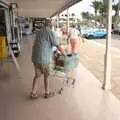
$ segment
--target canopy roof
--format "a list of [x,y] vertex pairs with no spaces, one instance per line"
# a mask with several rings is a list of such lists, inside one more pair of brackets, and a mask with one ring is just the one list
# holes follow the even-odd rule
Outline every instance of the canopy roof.
[[19,14],[20,16],[33,17],[50,17],[55,15],[56,14],[61,12],[67,8],[68,8],[73,5],[82,0],[4,0],[7,1],[9,3],[17,3],[19,8],[18,7]]

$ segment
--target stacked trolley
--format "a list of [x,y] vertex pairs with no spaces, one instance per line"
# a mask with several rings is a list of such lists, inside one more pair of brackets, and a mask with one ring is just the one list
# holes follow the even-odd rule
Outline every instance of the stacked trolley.
[[[69,76],[68,78],[68,74],[69,72],[77,67],[79,61],[78,58],[77,54],[69,54],[66,56],[61,55],[61,54],[56,51],[54,53],[54,70],[53,79],[56,77],[63,77],[63,82],[62,86],[58,91],[59,95],[60,93],[61,95],[64,89],[68,84],[70,79],[71,79]],[[65,75],[63,76],[57,76],[57,72],[59,72],[57,71],[65,73]],[[74,78],[72,78],[71,83],[71,85],[73,85],[74,86],[76,79]]]

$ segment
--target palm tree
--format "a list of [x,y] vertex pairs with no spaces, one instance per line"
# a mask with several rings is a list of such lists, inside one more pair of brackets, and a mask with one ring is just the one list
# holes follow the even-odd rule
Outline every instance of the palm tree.
[[100,2],[99,5],[99,9],[98,10],[100,14],[100,15],[104,17],[106,12],[106,4],[105,6],[104,2]]
[[81,14],[83,19],[87,19],[88,17],[88,13],[86,12],[82,12]]
[[83,19],[90,20],[93,18],[93,15],[88,12],[82,12],[81,14]]
[[[100,3],[100,7],[99,5],[100,9],[99,7],[99,13],[103,14],[104,17],[105,15],[106,17],[108,8],[108,4],[107,0],[102,0]],[[118,16],[119,14],[120,6],[120,2],[118,2],[118,3],[113,5],[113,9],[115,12],[115,16]],[[113,2],[114,4],[114,0],[112,0]]]
[[99,9],[100,1],[95,1],[97,0],[93,1],[91,6],[94,8],[95,12],[95,15],[96,17]]
[[71,15],[73,19],[75,17],[75,13],[73,13]]
[[119,7],[120,4],[118,3],[114,5],[113,4],[113,9],[115,12],[115,16],[118,16],[119,14],[119,9],[120,5]]
[[75,15],[76,17],[75,13],[73,13],[71,14],[72,18],[73,22],[75,19]]

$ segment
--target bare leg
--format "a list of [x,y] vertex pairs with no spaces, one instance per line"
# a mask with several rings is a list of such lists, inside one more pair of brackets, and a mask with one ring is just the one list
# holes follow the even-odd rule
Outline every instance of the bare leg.
[[39,85],[39,80],[41,76],[41,73],[39,68],[36,64],[35,67],[35,75],[33,80],[32,91],[33,94],[37,93],[37,92]]
[[77,48],[77,41],[73,39],[72,38],[71,43],[72,53],[76,53],[76,48],[77,50],[76,46]]
[[45,90],[45,94],[49,94],[49,83],[48,76],[44,75],[44,84]]
[[44,98],[54,97],[52,96],[54,96],[54,92],[51,92],[49,89],[49,82],[48,78],[50,73],[50,68],[47,66],[49,65],[47,65],[44,70],[44,83],[45,91]]
[[35,76],[33,80],[32,91],[33,95],[34,94],[37,92],[39,85],[39,80],[40,76],[36,75]]
[[46,98],[53,97],[55,93],[50,91],[49,88],[49,83],[48,76],[44,76],[44,81],[45,91],[44,98]]

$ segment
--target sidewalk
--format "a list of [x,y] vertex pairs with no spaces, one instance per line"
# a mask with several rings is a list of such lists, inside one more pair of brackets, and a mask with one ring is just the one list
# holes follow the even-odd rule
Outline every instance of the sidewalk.
[[[34,72],[33,71],[33,66],[31,63],[31,52],[32,44],[34,37],[32,36],[28,36],[30,37],[25,37],[23,41],[22,42],[22,53],[18,61],[20,62],[21,70],[20,74],[16,71],[15,64],[14,66],[13,62],[5,61],[4,68],[3,72],[6,73],[7,77],[0,75],[0,119],[3,120],[120,120],[120,102],[111,92],[102,90],[100,82],[81,64],[80,63],[77,69],[77,75],[76,77],[77,81],[75,87],[76,88],[71,87],[67,88],[62,96],[57,95],[54,97],[47,100],[40,98],[36,100],[32,101],[33,100],[28,99],[28,94],[31,88],[32,80]],[[59,87],[60,79],[56,79],[56,86],[54,87]],[[43,88],[41,85],[41,89],[43,93]]]
[[[101,46],[100,44],[93,41],[89,41],[91,40],[87,41],[86,42],[86,43],[82,45],[81,46],[79,52],[80,50],[80,61],[94,76],[102,82],[104,78],[104,58],[105,48],[102,44]],[[119,73],[120,67],[120,51],[114,48],[111,49],[112,57],[112,75],[111,79],[112,77],[111,83],[112,81],[112,90],[111,90],[114,95],[119,99],[120,99],[120,71]]]

